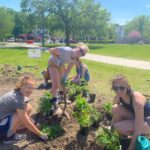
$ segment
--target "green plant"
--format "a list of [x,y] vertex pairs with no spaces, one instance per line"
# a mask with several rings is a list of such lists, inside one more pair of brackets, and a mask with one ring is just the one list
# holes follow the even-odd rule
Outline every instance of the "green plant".
[[51,126],[49,126],[45,124],[40,128],[42,128],[42,132],[47,134],[49,139],[52,140],[59,136],[61,134],[63,133],[61,132],[64,132],[63,128],[59,125],[58,124]]
[[82,96],[78,96],[76,101],[75,110],[73,113],[73,115],[77,120],[77,121],[80,125],[80,126],[84,127],[88,127],[92,125],[90,124],[94,123],[92,122],[90,112],[91,108],[89,104],[87,103],[86,99],[81,97]]
[[87,88],[87,82],[86,81],[82,79],[80,83],[81,84],[77,84],[70,82],[72,81],[67,81],[66,86],[66,87],[68,90],[68,95],[70,98],[75,97],[78,95],[79,95],[84,91],[82,90],[87,90],[85,91],[89,90]]
[[102,118],[102,114],[99,113],[101,112],[98,112],[93,106],[90,111],[91,117],[92,122],[100,121]]
[[50,92],[45,92],[43,96],[43,97],[40,98],[39,105],[39,109],[38,107],[39,112],[43,114],[45,117],[45,115],[49,115],[50,107],[51,109],[53,105],[52,104],[51,102],[50,104],[50,98],[51,100],[52,96]]
[[102,145],[106,147],[106,150],[119,150],[120,148],[119,137],[118,133],[114,130],[113,130],[106,128],[101,128],[99,131],[98,135],[96,137],[96,142],[98,145]]
[[105,113],[111,113],[112,109],[112,103],[108,102],[103,105],[103,109]]

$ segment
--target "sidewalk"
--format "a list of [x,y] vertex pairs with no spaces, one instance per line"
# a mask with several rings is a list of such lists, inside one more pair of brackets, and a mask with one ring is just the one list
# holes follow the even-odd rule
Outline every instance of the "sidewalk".
[[30,44],[25,43],[21,42],[23,43],[15,42],[5,42],[4,45],[1,46],[0,44],[1,48],[5,48],[18,47],[32,48],[36,48],[40,46],[40,43],[36,43]]
[[135,68],[147,70],[150,70],[150,61],[148,61],[134,60],[121,58],[106,56],[104,56],[92,54],[88,54],[84,57],[82,58],[85,59],[94,61],[106,63],[111,64],[117,65],[130,67]]

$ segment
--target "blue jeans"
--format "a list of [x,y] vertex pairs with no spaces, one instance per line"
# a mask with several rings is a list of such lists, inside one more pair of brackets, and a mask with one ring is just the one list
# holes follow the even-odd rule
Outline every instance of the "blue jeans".
[[[8,132],[11,125],[12,119],[12,115],[10,115],[4,118],[4,119],[0,121],[0,139],[4,138],[7,134],[7,132]],[[2,124],[2,123],[6,118],[6,122]]]

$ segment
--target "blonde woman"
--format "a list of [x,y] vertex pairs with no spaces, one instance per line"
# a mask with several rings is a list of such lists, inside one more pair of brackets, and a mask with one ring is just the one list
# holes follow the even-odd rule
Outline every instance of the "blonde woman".
[[16,84],[16,86],[14,90],[9,92],[5,94],[0,97],[0,137],[5,144],[9,144],[21,141],[26,139],[26,134],[17,134],[16,131],[25,127],[35,134],[43,140],[47,140],[48,139],[46,134],[42,133],[35,125],[34,122],[30,116],[32,109],[31,105],[30,104],[26,102],[27,98],[31,95],[32,92],[35,87],[35,82],[31,76],[29,75],[23,75],[25,76],[21,76],[19,80]]
[[134,150],[135,148],[136,137],[142,134],[150,134],[150,110],[148,106],[147,100],[146,99],[140,92],[134,91],[132,89],[126,78],[122,75],[119,75],[115,77],[112,82],[112,88],[116,94],[114,99],[115,101],[115,103],[112,110],[113,116],[112,121],[112,125],[120,135],[128,136],[132,136],[131,142],[129,146],[128,150]]
[[[79,43],[76,48],[66,47],[67,46],[52,48],[49,50],[51,54],[50,58],[48,62],[49,67],[48,67],[50,78],[51,76],[52,88],[51,90],[53,98],[52,97],[51,102],[53,102],[55,105],[57,102],[57,91],[59,90],[61,95],[63,93],[62,90],[62,84],[64,84],[71,69],[75,63],[77,58],[78,58],[82,57],[86,55],[88,51],[88,47],[87,45],[83,43]],[[65,66],[67,63],[67,67],[65,69]]]

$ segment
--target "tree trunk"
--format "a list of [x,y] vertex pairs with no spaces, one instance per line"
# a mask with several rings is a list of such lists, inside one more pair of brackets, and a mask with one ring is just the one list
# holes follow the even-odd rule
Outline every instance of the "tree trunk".
[[67,24],[66,27],[65,31],[66,37],[65,42],[68,47],[70,44],[70,35],[69,26]]

